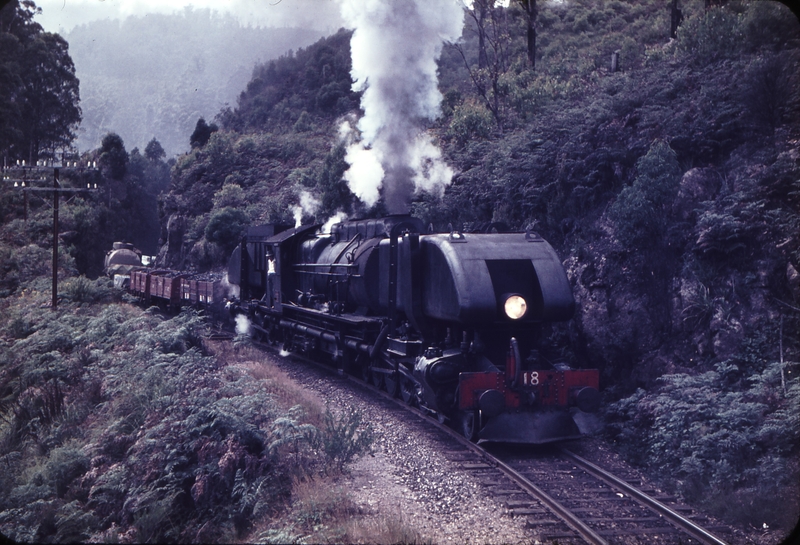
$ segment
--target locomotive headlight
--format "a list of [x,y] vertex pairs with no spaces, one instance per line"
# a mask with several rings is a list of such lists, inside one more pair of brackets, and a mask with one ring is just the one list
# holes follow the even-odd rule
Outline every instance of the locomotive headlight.
[[507,316],[513,320],[517,320],[523,317],[527,310],[527,304],[524,298],[518,295],[511,295],[506,300],[504,306],[504,310]]

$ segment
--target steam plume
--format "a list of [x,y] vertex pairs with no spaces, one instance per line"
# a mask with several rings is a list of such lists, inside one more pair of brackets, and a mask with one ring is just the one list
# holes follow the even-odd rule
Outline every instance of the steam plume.
[[440,113],[441,94],[437,86],[436,61],[441,52],[443,41],[453,41],[459,38],[463,23],[462,5],[456,0],[342,0],[342,16],[355,30],[351,41],[352,73],[355,89],[364,91],[361,104],[365,114],[357,123],[362,138],[348,146],[346,161],[351,165],[345,176],[351,190],[370,207],[379,200],[381,186],[386,206],[390,213],[406,213],[414,191],[442,192],[451,181],[453,170],[443,162],[440,151],[423,130],[426,121],[435,119]]
[[301,190],[299,196],[300,204],[291,206],[295,223],[295,227],[301,227],[303,216],[311,216],[315,214],[319,208],[321,204],[320,200],[306,190]]
[[237,335],[248,335],[250,330],[250,321],[245,315],[237,314],[235,318],[235,331]]

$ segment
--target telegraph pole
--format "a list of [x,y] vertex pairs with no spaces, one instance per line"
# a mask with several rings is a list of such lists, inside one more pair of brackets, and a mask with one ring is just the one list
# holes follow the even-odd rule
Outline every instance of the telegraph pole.
[[54,168],[53,187],[53,246],[52,269],[52,309],[54,312],[57,308],[58,260],[58,225],[59,203],[59,168]]
[[[79,172],[96,170],[96,162],[88,162],[85,168],[78,166],[78,161],[62,161],[62,166],[48,165],[42,160],[35,166],[26,166],[24,161],[16,167],[4,168],[3,181],[8,182],[14,182],[14,187],[20,187],[24,193],[25,210],[24,217],[27,222],[28,210],[28,192],[38,192],[53,193],[53,242],[52,265],[52,298],[51,307],[53,311],[57,310],[58,298],[58,250],[59,206],[61,194],[93,191],[97,190],[97,183],[92,189],[88,183],[86,188],[65,188],[60,185],[59,177],[61,168]],[[51,168],[53,172],[53,188],[43,187],[31,187],[30,182],[35,181],[44,181],[47,177],[43,177]],[[36,175],[29,179],[28,174]],[[21,172],[22,178],[12,176],[19,176]]]

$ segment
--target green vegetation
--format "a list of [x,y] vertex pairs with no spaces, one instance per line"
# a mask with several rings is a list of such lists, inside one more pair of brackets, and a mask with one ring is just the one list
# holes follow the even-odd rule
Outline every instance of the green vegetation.
[[0,10],[0,152],[7,161],[26,160],[30,165],[41,159],[49,157],[72,143],[80,119],[78,80],[75,76],[75,68],[68,52],[68,44],[60,35],[46,32],[33,19],[39,11],[32,0],[12,0]]
[[[204,320],[188,310],[172,320],[112,301],[106,281],[91,282],[79,277],[68,282],[71,302],[63,302],[57,314],[42,306],[50,294],[30,287],[22,297],[6,297],[0,333],[4,339],[0,350],[0,456],[5,470],[0,478],[0,531],[11,539],[36,542],[132,539],[141,542],[230,540],[243,538],[257,524],[264,526],[293,502],[293,488],[311,480],[332,478],[351,460],[370,449],[372,434],[358,413],[345,412],[338,416],[326,411],[269,365],[252,361],[262,355],[203,342]],[[317,526],[330,507],[307,505],[301,528]],[[80,305],[88,300],[98,301],[93,306]],[[343,501],[329,496],[333,506]]]
[[[476,1],[483,11],[467,18],[462,41],[445,46],[439,64],[442,116],[427,129],[457,173],[442,198],[418,195],[411,212],[436,228],[472,228],[498,221],[519,229],[533,226],[562,254],[579,306],[574,322],[548,330],[549,348],[578,366],[601,368],[609,435],[623,453],[686,498],[734,521],[786,531],[797,519],[799,362],[800,356],[800,128],[800,24],[777,2],[736,0],[708,8],[702,0],[682,0],[683,22],[671,40],[669,5],[660,1],[575,0],[537,3],[535,58],[529,58],[527,2],[511,2],[507,9]],[[142,154],[111,138],[89,156],[103,166],[97,200],[76,200],[63,208],[64,227],[80,234],[62,247],[59,263],[63,284],[61,319],[20,301],[46,300],[50,253],[49,209],[33,199],[27,223],[22,220],[22,195],[4,187],[0,193],[0,293],[7,297],[4,330],[2,460],[15,470],[4,473],[3,516],[23,513],[31,522],[20,538],[111,539],[133,531],[141,539],[232,539],[244,532],[270,542],[299,541],[305,535],[336,542],[364,534],[330,522],[352,514],[354,507],[331,489],[316,497],[311,482],[329,478],[369,441],[355,414],[325,415],[324,410],[283,400],[286,388],[253,363],[223,368],[198,339],[196,317],[182,315],[169,330],[154,318],[110,303],[106,284],[89,280],[114,236],[152,248],[160,238],[164,265],[210,270],[224,265],[230,248],[246,225],[269,222],[294,223],[293,209],[307,192],[319,202],[302,210],[304,219],[322,222],[337,212],[362,216],[383,214],[381,204],[369,211],[353,197],[342,178],[347,166],[339,127],[358,118],[359,96],[350,89],[349,31],[343,31],[257,68],[235,107],[225,108],[192,139],[197,113],[184,123],[182,142],[197,144],[169,167],[155,138]],[[290,526],[252,521],[273,513],[272,497],[294,517]],[[389,540],[415,540],[394,520],[378,531]],[[102,430],[88,438],[74,424],[88,418]],[[237,352],[218,355],[221,361],[247,356],[247,344],[239,341]],[[129,481],[132,460],[147,470],[138,481]],[[214,520],[206,537],[197,523],[203,516]],[[142,385],[119,386],[135,372]],[[187,395],[197,396],[198,406],[181,405]],[[169,523],[177,517],[189,523],[179,529]],[[75,184],[95,183],[86,173]]]
[[[637,461],[665,479],[680,475],[679,493],[735,521],[747,498],[786,498],[797,479],[797,447],[789,410],[796,402],[796,363],[800,358],[800,283],[790,275],[800,267],[800,163],[792,143],[798,140],[800,25],[779,3],[736,1],[708,8],[699,0],[681,2],[683,21],[670,41],[670,6],[654,1],[580,0],[537,4],[535,69],[529,55],[527,2],[513,2],[503,10],[481,1],[467,19],[462,40],[445,46],[439,63],[442,115],[429,129],[457,174],[442,198],[420,195],[412,203],[412,212],[438,229],[476,227],[500,220],[517,229],[532,225],[564,255],[580,309],[572,327],[552,329],[552,349],[568,356],[576,365],[602,369],[612,436]],[[325,204],[304,216],[322,222],[338,210],[360,215],[380,214],[383,209],[363,210],[342,183],[344,147],[336,139],[339,123],[356,113],[357,96],[348,91],[348,34],[343,32],[258,69],[236,107],[219,114],[220,128],[206,147],[181,158],[175,170],[167,217],[188,219],[181,259],[212,267],[226,258],[208,238],[210,219],[235,202],[251,222],[292,221],[289,210],[306,190]],[[705,410],[673,415],[677,424],[648,431],[645,414],[671,415],[670,407],[690,402],[678,384],[708,394]],[[725,434],[739,437],[750,450],[729,455],[682,440],[694,420],[692,440],[709,445]],[[768,522],[786,530],[798,507],[784,501],[782,513]],[[747,378],[720,386],[717,373],[736,365]],[[766,443],[764,428],[787,431]],[[753,343],[769,330],[771,337],[754,352]],[[785,389],[774,381],[783,360]],[[775,323],[784,323],[780,343],[774,337]],[[633,436],[643,455],[624,445]],[[726,496],[740,499],[725,508],[719,499]],[[751,524],[762,516],[765,510],[752,510]],[[725,471],[740,472],[742,477],[726,480]],[[336,100],[323,99],[334,89]]]
[[762,369],[756,369],[738,357],[715,365],[713,369],[699,374],[680,373],[661,377],[659,386],[649,393],[642,389],[610,406],[607,411],[610,433],[619,447],[630,459],[646,465],[674,492],[682,494],[688,501],[702,504],[726,518],[759,527],[766,525],[790,530],[797,521],[796,515],[800,509],[796,494],[798,463],[793,451],[800,440],[800,383],[777,361],[770,362]]
[[681,173],[675,152],[664,142],[658,140],[637,163],[636,168],[637,176],[631,185],[624,188],[610,209],[610,217],[616,222],[618,235],[624,245],[635,250],[649,244],[662,245],[662,240],[665,234],[669,209],[676,196]]

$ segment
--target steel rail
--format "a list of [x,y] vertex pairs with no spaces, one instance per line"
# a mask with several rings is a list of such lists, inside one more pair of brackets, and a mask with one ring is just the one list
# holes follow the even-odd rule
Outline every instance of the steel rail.
[[[540,501],[575,532],[591,545],[608,545],[607,541],[582,521],[572,512],[521,474],[457,432],[421,410],[406,403],[401,399],[397,398],[359,378],[345,373],[344,378],[357,383],[407,411],[452,437],[456,441],[484,459],[499,470],[526,492]],[[330,367],[296,353],[291,353],[292,357],[317,367],[333,374],[335,370]],[[267,347],[262,342],[254,341],[257,346]]]
[[[588,543],[595,545],[607,545],[608,542],[582,521],[572,512],[542,490],[521,474],[503,462],[490,455],[490,458],[496,466],[519,486],[538,499],[575,531]],[[488,454],[481,449],[485,456]]]
[[608,545],[607,541],[581,520],[567,508],[534,484],[523,475],[476,444],[470,441],[456,431],[419,409],[411,406],[400,399],[396,398],[356,377],[349,375],[345,375],[348,379],[367,386],[371,391],[375,392],[432,425],[487,461],[499,470],[526,492],[543,503],[552,512],[588,543],[594,545]]
[[[608,545],[608,541],[585,523],[576,515],[520,473],[459,433],[418,408],[410,406],[401,399],[395,397],[352,375],[345,374],[344,378],[357,383],[387,400],[406,410],[440,430],[499,470],[527,493],[540,501],[555,515],[587,542],[593,545]],[[561,452],[570,460],[595,477],[620,490],[626,492],[640,503],[661,515],[674,525],[706,545],[728,545],[728,544],[658,501],[585,459],[562,447]],[[292,357],[333,374],[336,370],[328,366],[293,352]],[[262,342],[254,341],[256,345],[273,350]]]
[[637,501],[661,515],[679,528],[683,530],[702,543],[710,545],[727,545],[727,543],[655,499],[589,461],[562,447],[561,451],[576,464],[589,473],[616,488],[627,493]]

